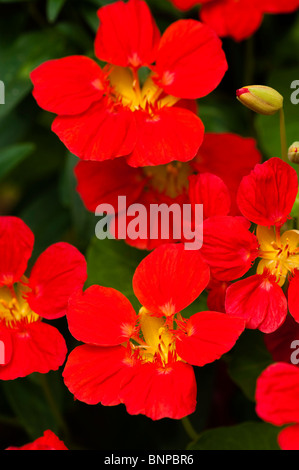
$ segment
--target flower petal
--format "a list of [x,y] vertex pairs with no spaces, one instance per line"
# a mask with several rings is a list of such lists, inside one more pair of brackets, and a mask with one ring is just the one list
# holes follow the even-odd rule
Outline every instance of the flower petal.
[[28,226],[19,218],[10,216],[2,216],[0,219],[0,256],[1,260],[0,275],[0,286],[10,286],[20,280],[26,269],[28,261],[30,258],[32,253],[34,242],[34,235]]
[[278,443],[281,449],[284,450],[299,450],[299,424],[294,424],[296,425],[289,426],[285,428],[281,431],[280,432],[278,436]]
[[229,190],[222,180],[216,175],[209,173],[202,173],[200,174],[189,176],[189,195],[191,204],[203,204],[203,218],[205,219],[212,216],[223,215],[228,215],[230,211],[231,201]]
[[66,314],[67,305],[70,295],[77,289],[82,288],[87,278],[87,270],[85,258],[74,246],[64,242],[60,242],[52,245],[43,252],[37,260],[32,270],[29,280],[29,286],[32,290],[28,295],[27,299],[31,309],[40,316],[49,319],[59,318]]
[[243,178],[239,187],[237,198],[237,202],[240,210],[244,217],[257,224],[267,226],[273,225],[280,227],[285,223],[289,216],[296,198],[298,191],[298,179],[296,171],[288,164],[278,158],[272,158],[261,164],[257,164],[250,174]]
[[100,22],[95,41],[95,53],[100,60],[116,65],[136,68],[145,65],[149,65],[155,60],[156,52],[160,39],[160,32],[152,16],[149,8],[145,2],[140,0],[129,0],[128,2],[118,1],[103,7],[98,10],[98,15]]
[[257,328],[265,333],[270,333],[277,330],[281,326],[285,319],[287,314],[287,300],[280,286],[273,280],[272,276],[268,276],[257,274],[236,282],[229,286],[227,290],[225,304],[226,310],[228,314],[246,319],[246,327],[253,329]]
[[64,58],[52,60],[45,62],[32,71],[30,77],[34,86],[33,95],[40,107],[52,113],[63,115],[70,115],[79,114],[88,109],[92,103],[101,99],[105,90],[106,82],[105,76],[99,65],[90,58],[83,56],[70,56]]
[[193,315],[186,321],[186,333],[179,331],[177,336],[176,347],[178,355],[185,361],[196,366],[203,366],[218,359],[232,348],[243,331],[245,327],[245,323],[243,319],[239,318],[235,318],[221,312],[205,311]]
[[152,313],[158,316],[171,316],[185,308],[195,300],[205,288],[209,281],[209,268],[203,260],[200,253],[195,250],[185,250],[184,245],[180,244],[168,244],[157,247],[153,252],[146,256],[138,266],[133,277],[133,288],[136,296],[142,305]]
[[288,295],[288,305],[290,313],[295,320],[295,321],[299,323],[299,270],[295,269],[293,274],[290,278],[289,280]]
[[299,386],[299,369],[293,365],[280,362],[271,365],[265,369],[259,377],[257,381],[255,397],[256,399],[256,414],[262,419],[278,426],[293,423],[299,423],[299,404],[298,400]]
[[215,89],[221,81],[228,67],[225,55],[222,46],[222,42],[211,28],[196,20],[182,19],[171,24],[166,30],[162,36],[157,54],[156,63],[154,70],[157,76],[155,80],[157,83],[167,94],[182,98],[191,99],[196,99],[205,96]]
[[130,338],[134,330],[137,320],[137,316],[129,300],[122,294],[114,289],[95,285],[90,287],[83,293],[80,289],[72,295],[69,301],[67,316],[68,325],[71,333],[75,338],[86,343],[102,346],[111,346],[118,345]]
[[141,111],[135,113],[138,136],[135,148],[128,157],[128,164],[134,167],[165,164],[175,160],[178,161],[188,161],[194,158],[203,140],[204,134],[204,127],[202,122],[199,117],[187,109],[176,107],[165,107],[155,110],[152,118],[148,113]]

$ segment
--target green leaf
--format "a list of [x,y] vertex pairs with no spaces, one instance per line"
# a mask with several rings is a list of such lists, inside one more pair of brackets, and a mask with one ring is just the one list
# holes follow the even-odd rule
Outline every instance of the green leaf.
[[266,348],[262,333],[256,330],[246,330],[241,336],[237,342],[233,350],[231,355],[228,355],[228,371],[232,379],[241,389],[248,399],[254,401],[256,384],[256,381],[258,377],[265,368],[273,362],[272,357]]
[[47,2],[47,6],[46,10],[47,14],[47,17],[50,23],[55,22],[66,1],[67,0],[48,0]]
[[235,426],[221,427],[208,430],[202,433],[196,441],[191,443],[188,447],[188,450],[280,450],[277,441],[277,436],[280,429],[268,423],[252,422],[246,422]]
[[33,143],[24,143],[18,144],[8,146],[4,148],[0,148],[0,179],[4,178],[7,174],[29,155],[32,153],[35,147]]
[[88,270],[88,278],[87,285],[98,284],[107,287],[111,287],[123,293],[131,302],[134,307],[138,310],[140,305],[134,294],[132,286],[132,279],[137,266],[144,256],[143,252],[128,245],[122,240],[107,239],[101,240],[94,238],[91,243],[87,251],[86,255]]

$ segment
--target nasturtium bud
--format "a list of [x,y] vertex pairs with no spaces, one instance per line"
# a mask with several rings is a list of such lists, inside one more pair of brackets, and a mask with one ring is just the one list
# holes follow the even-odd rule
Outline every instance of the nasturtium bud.
[[290,162],[298,164],[299,162],[299,142],[295,142],[289,147],[288,152],[288,157],[290,161]]
[[239,101],[248,108],[257,113],[265,115],[270,115],[274,114],[283,107],[283,96],[278,92],[274,89],[270,87],[261,85],[253,85],[240,88],[236,92],[236,96]]

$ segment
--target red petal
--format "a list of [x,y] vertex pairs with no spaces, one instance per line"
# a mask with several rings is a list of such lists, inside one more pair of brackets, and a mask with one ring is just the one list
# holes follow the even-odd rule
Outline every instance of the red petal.
[[79,291],[72,295],[69,301],[67,316],[68,325],[71,333],[77,340],[87,343],[102,346],[111,346],[118,345],[130,338],[134,330],[137,320],[137,316],[131,304],[125,296],[119,292],[113,289],[95,285],[88,288],[85,292]]
[[152,313],[158,316],[170,316],[181,311],[193,302],[205,288],[209,281],[209,268],[203,261],[199,252],[195,250],[185,250],[184,244],[167,244],[156,248],[153,252],[146,256],[139,265],[136,270],[133,279],[133,288],[136,296],[142,305]]
[[146,179],[141,170],[130,167],[122,157],[112,161],[94,162],[83,161],[79,162],[75,168],[75,174],[78,182],[77,189],[86,207],[89,211],[94,212],[99,204],[111,204],[114,208],[115,213],[118,213],[118,196],[126,196],[126,202],[128,206],[135,202],[142,191],[146,182]]
[[294,274],[290,277],[288,291],[288,304],[290,313],[295,320],[295,321],[299,323],[299,270],[295,269]]
[[50,430],[45,430],[43,435],[32,442],[20,447],[11,446],[5,449],[8,450],[68,450],[64,443]]
[[249,175],[243,178],[239,187],[237,198],[237,202],[240,210],[245,217],[256,224],[266,226],[274,225],[280,227],[285,223],[291,211],[298,192],[298,180],[296,171],[288,164],[278,158],[272,158],[262,164],[256,165]]
[[33,95],[40,107],[50,112],[57,114],[69,115],[78,114],[88,109],[92,103],[101,99],[105,88],[105,77],[99,65],[90,58],[83,56],[72,56],[59,59],[51,60],[44,63],[31,72],[30,76],[34,86]]
[[160,39],[160,32],[152,16],[149,8],[144,1],[136,0],[129,0],[128,2],[118,1],[110,5],[107,5],[99,9],[98,14],[100,21],[100,25],[96,35],[95,46],[95,53],[100,60],[116,65],[123,66],[139,67],[143,65],[149,65],[155,60],[156,52]]
[[169,26],[162,36],[157,54],[156,65],[154,70],[157,75],[156,82],[166,93],[177,97],[189,99],[196,99],[205,96],[215,89],[221,81],[227,69],[227,64],[221,41],[211,28],[195,20],[179,20]]
[[200,3],[204,3],[204,1],[212,1],[210,0],[171,0],[171,3],[177,8],[183,11],[189,10],[191,8]]
[[133,150],[136,139],[136,126],[133,113],[128,109],[119,107],[112,109],[105,98],[94,104],[85,112],[79,115],[73,116],[58,116],[53,122],[52,129],[69,150],[73,154],[84,160],[93,160],[100,161],[115,158],[129,154]]
[[6,365],[0,367],[0,380],[11,380],[29,375],[35,372],[46,373],[52,370],[57,370],[63,363],[65,359],[67,351],[65,340],[57,329],[40,321],[32,323],[20,323],[17,328],[10,329],[13,350],[10,362]]
[[289,426],[281,431],[280,432],[278,436],[278,441],[279,445],[282,450],[299,450],[299,424]]
[[9,286],[20,280],[26,269],[28,261],[30,258],[32,253],[34,242],[34,235],[28,226],[19,218],[8,216],[0,217],[0,256],[1,260],[0,275],[0,286]]
[[209,310],[212,310],[225,313],[225,298],[227,289],[231,282],[224,281],[220,281],[212,279],[209,284],[207,288],[208,291],[207,304]]
[[197,390],[195,377],[193,369],[190,365],[179,362],[175,362],[161,368],[157,363],[150,363],[142,364],[136,369],[133,377],[126,385],[122,387],[120,394],[122,400],[126,406],[127,412],[132,415],[143,414],[155,421],[163,418],[180,419],[194,412],[196,407],[196,392]]
[[272,279],[263,275],[256,274],[232,284],[227,290],[225,304],[227,313],[245,319],[247,328],[258,329],[265,333],[270,333],[278,329],[285,319],[287,314],[287,300],[280,286]]
[[243,331],[245,327],[245,323],[243,319],[231,317],[223,313],[210,311],[196,313],[187,320],[186,327],[186,334],[180,331],[177,336],[176,348],[178,354],[182,359],[190,364],[197,366],[203,366],[218,359],[232,348]]
[[280,362],[271,365],[265,369],[257,380],[256,393],[256,412],[260,418],[273,424],[278,426],[291,423],[299,423],[299,404],[298,400],[299,386],[299,369],[293,365]]
[[[270,352],[274,362],[285,362],[289,363],[292,361],[292,357],[291,344],[299,338],[299,324],[295,322],[291,315],[287,315],[286,319],[282,325],[274,332],[269,334],[264,335],[264,341],[269,352]],[[294,351],[296,355],[297,355],[297,351]]]
[[[236,134],[228,133],[205,133],[204,140],[200,148],[197,156],[192,164],[196,171],[201,172],[207,172],[212,173],[220,177],[230,191],[231,197],[231,211],[230,215],[240,214],[236,201],[236,196],[238,188],[242,178],[248,174],[252,170],[256,164],[261,162],[261,154],[256,147],[256,141],[251,138],[245,138]],[[242,158],[239,157],[241,152]],[[226,164],[229,160],[230,164]]]
[[82,288],[87,278],[86,263],[84,256],[74,247],[67,243],[62,242],[54,244],[45,250],[37,260],[32,270],[29,280],[29,285],[32,290],[28,295],[28,302],[31,309],[39,315],[45,318],[52,319],[61,317],[66,314],[67,305],[70,295],[77,289]]
[[189,177],[189,195],[191,204],[203,204],[203,218],[205,219],[212,216],[221,215],[228,215],[230,210],[231,202],[229,190],[221,179],[217,176],[210,173],[202,173],[197,175],[193,175]]
[[127,349],[122,346],[103,348],[96,346],[85,345],[76,347],[69,355],[63,373],[64,380],[65,384],[75,398],[88,404],[96,404],[101,403],[105,406],[111,406],[120,404],[119,395],[123,381],[130,379],[132,371],[135,367],[127,361]]
[[244,275],[250,268],[253,262],[258,255],[258,242],[254,234],[248,231],[239,217],[225,216],[214,216],[205,220],[203,224],[203,244],[201,251],[204,258],[209,265],[213,276],[215,279],[228,281],[236,279]]
[[241,41],[251,36],[259,27],[263,18],[262,3],[255,0],[238,0],[237,2],[234,0],[222,0],[220,1],[214,1],[203,6],[200,12],[200,17],[202,21],[210,26],[220,37],[224,37],[228,36],[232,38],[236,41]]
[[134,167],[165,164],[175,160],[180,161],[188,161],[194,158],[202,142],[204,134],[204,127],[202,121],[195,114],[188,110],[178,107],[163,107],[160,109],[155,110],[153,118],[147,112],[135,112],[138,135],[136,146],[128,158],[128,164]]
[[265,14],[266,13],[287,13],[292,12],[297,9],[299,8],[299,1],[297,0],[289,0],[285,1],[279,0],[264,0],[262,4],[262,8]]

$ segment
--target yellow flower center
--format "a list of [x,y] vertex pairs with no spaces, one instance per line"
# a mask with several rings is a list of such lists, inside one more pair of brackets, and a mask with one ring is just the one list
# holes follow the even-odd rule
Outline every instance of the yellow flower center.
[[6,326],[13,328],[18,323],[24,320],[29,323],[39,320],[39,316],[31,310],[26,300],[26,295],[30,290],[26,285],[27,278],[23,278],[21,282],[17,283],[14,287],[0,287],[0,322],[4,322]]
[[188,178],[193,172],[191,167],[188,163],[178,162],[173,162],[166,165],[162,165],[146,167],[143,170],[146,176],[149,177],[149,183],[151,187],[160,193],[164,193],[165,195],[175,199],[179,195],[187,191],[189,184]]
[[270,273],[276,277],[276,281],[281,287],[284,283],[287,275],[295,269],[299,269],[299,231],[295,230],[291,230],[284,232],[281,236],[279,231],[275,232],[273,228],[258,226],[256,234],[260,245],[260,257],[262,258],[257,267],[257,273],[262,274],[266,268]]

